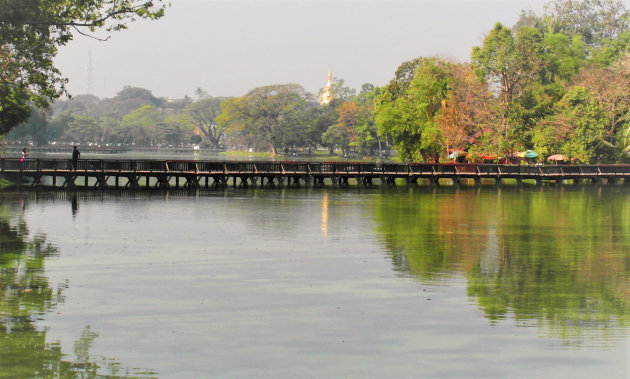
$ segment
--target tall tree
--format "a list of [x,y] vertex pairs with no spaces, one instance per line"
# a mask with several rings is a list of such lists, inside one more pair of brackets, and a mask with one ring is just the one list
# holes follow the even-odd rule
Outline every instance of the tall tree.
[[[397,72],[396,76],[385,89],[376,101],[375,108],[375,120],[381,136],[391,135],[400,160],[420,161],[432,158],[439,154],[440,149],[439,138],[439,132],[436,125],[436,117],[440,111],[442,102],[448,94],[451,77],[447,62],[434,58],[420,58],[412,61],[403,63]],[[413,74],[409,71],[411,67],[415,67]]]
[[478,135],[492,121],[492,113],[489,106],[490,95],[486,86],[476,80],[472,67],[468,64],[454,64],[449,67],[452,72],[452,78],[450,84],[450,90],[447,96],[442,100],[440,113],[436,119],[437,127],[440,133],[443,146],[445,151],[460,149],[466,150],[473,141],[473,136]]
[[27,104],[31,103],[40,108],[47,108],[52,101],[65,93],[67,80],[54,65],[53,60],[57,53],[58,47],[66,45],[76,34],[91,34],[102,28],[109,32],[126,28],[126,23],[138,18],[155,19],[162,17],[167,3],[163,0],[146,1],[142,0],[0,0],[0,52],[2,69],[0,75],[0,133],[4,133],[28,118],[29,112]]
[[226,101],[218,120],[221,127],[237,127],[242,131],[253,136],[257,136],[260,142],[268,144],[270,150],[275,156],[282,137],[282,133],[286,120],[294,117],[296,112],[303,111],[312,100],[312,96],[304,91],[302,86],[295,84],[284,84],[259,87],[251,91],[242,97]]
[[624,0],[555,0],[546,5],[546,19],[550,30],[571,36],[577,35],[589,46],[599,47],[607,40],[615,39],[630,27],[630,13],[624,4]]
[[565,94],[562,100],[554,105],[554,113],[541,123],[544,127],[537,132],[534,138],[535,147],[538,152],[545,154],[561,153],[569,157],[577,159],[582,162],[590,163],[599,160],[600,156],[604,151],[601,142],[605,137],[608,123],[605,112],[603,112],[597,99],[585,87],[575,86]]
[[610,143],[614,143],[616,134],[622,125],[630,120],[630,72],[617,67],[603,68],[592,67],[583,71],[579,77],[578,84],[585,88],[598,100],[600,108],[604,112],[609,123],[606,132],[605,140]]
[[124,116],[119,128],[123,129],[123,133],[127,138],[127,143],[131,143],[137,145],[152,146],[158,143],[163,138],[164,128],[163,117],[155,106],[144,105]]
[[185,112],[190,116],[195,125],[203,134],[210,147],[217,149],[227,126],[218,123],[217,118],[221,112],[221,103],[226,99],[223,97],[205,97],[189,105],[185,108]]
[[481,47],[477,46],[472,49],[472,60],[474,69],[480,80],[488,83],[495,88],[500,106],[499,124],[495,127],[497,150],[506,153],[513,149],[515,129],[519,125],[511,125],[510,119],[513,102],[517,97],[523,93],[523,89],[533,80],[537,77],[541,67],[541,54],[543,50],[542,39],[542,34],[536,29],[526,26],[519,28],[515,36],[512,30],[497,22],[494,28],[485,39]]
[[340,147],[344,155],[347,155],[349,146],[356,141],[358,135],[357,130],[357,126],[361,123],[358,103],[346,101],[337,108],[338,116],[336,124],[330,127],[322,136],[322,141],[330,147],[332,152],[332,147],[336,145]]

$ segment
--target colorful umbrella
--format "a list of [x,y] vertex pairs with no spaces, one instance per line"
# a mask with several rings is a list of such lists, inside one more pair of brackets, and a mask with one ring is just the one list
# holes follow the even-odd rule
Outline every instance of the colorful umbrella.
[[565,161],[569,159],[565,156],[566,155],[561,154],[555,154],[548,157],[547,160],[554,161]]
[[538,154],[532,150],[528,150],[524,153],[524,157],[527,158],[534,158],[538,157]]

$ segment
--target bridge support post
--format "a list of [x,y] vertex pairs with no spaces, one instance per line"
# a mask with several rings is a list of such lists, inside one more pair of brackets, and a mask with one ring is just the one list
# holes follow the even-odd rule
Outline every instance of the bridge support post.
[[248,188],[248,176],[240,176],[240,182],[239,186],[244,188]]
[[78,176],[71,174],[69,174],[64,177],[65,178],[65,182],[63,186],[67,186],[70,189],[74,189],[76,188],[75,181],[77,177]]
[[96,181],[95,186],[98,188],[104,189],[107,188],[107,177],[103,174],[98,174],[96,177]]
[[481,178],[479,176],[475,176],[474,179],[475,186],[480,186],[481,184]]
[[451,178],[453,185],[457,185],[456,186],[460,185],[460,177],[457,175],[452,176]]
[[410,176],[405,178],[406,182],[407,185],[412,186],[417,186],[418,184],[417,179],[419,178],[412,176]]
[[139,185],[138,182],[139,178],[134,175],[130,175],[128,176],[127,177],[128,181],[127,186],[128,187],[135,190],[139,189]]

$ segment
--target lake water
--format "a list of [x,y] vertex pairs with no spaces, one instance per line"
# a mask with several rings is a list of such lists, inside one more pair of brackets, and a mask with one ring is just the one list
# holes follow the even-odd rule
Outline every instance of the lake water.
[[36,192],[0,193],[0,377],[94,377],[99,376],[181,378],[307,378],[530,377],[563,378],[624,378],[630,375],[630,186],[415,187],[359,189],[311,188],[239,189],[129,193],[119,192]]

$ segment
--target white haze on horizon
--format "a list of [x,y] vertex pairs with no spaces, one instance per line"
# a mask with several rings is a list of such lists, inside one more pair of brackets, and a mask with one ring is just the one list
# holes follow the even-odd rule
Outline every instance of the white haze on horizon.
[[[252,0],[230,1],[175,0],[162,19],[155,21],[140,21],[129,24],[129,29],[113,33],[105,43],[79,35],[68,45],[61,48],[55,62],[62,74],[70,79],[68,87],[72,95],[91,93],[101,98],[112,97],[126,85],[149,89],[154,96],[171,98],[194,97],[196,88],[201,88],[213,96],[239,96],[256,87],[273,84],[298,83],[314,94],[325,85],[328,68],[332,69],[334,77],[344,79],[347,85],[358,90],[366,82],[379,86],[389,83],[401,62],[420,56],[441,56],[467,62],[473,46],[481,44],[484,37],[498,21],[509,27],[516,22],[522,9],[541,13],[545,0],[500,0],[316,1],[258,1]],[[108,36],[102,30],[96,36]]]

